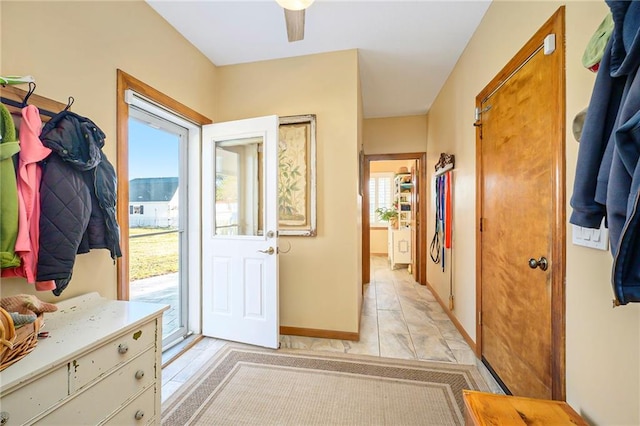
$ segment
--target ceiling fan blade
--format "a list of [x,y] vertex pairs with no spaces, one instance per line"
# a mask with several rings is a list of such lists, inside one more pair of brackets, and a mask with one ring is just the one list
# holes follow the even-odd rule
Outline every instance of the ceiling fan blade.
[[304,37],[305,11],[304,9],[295,11],[284,8],[286,27],[287,29],[288,41],[291,42],[302,40]]

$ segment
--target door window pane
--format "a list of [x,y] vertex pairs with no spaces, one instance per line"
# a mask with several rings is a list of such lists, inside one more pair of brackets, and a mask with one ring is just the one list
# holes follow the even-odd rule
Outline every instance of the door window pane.
[[215,157],[215,167],[216,173],[215,180],[215,235],[219,236],[240,235],[249,235],[253,236],[262,234],[262,216],[261,186],[263,169],[261,152],[263,144],[262,138],[251,138],[216,142]]

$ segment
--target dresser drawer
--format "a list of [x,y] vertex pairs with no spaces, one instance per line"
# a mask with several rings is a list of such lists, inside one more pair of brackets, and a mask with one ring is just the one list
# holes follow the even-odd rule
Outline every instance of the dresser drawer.
[[78,358],[70,363],[70,376],[69,389],[72,394],[106,373],[149,348],[154,346],[156,338],[156,324],[154,320],[122,336],[86,355]]
[[8,421],[3,424],[7,426],[14,425],[20,425],[25,423],[30,419],[38,415],[61,400],[67,397],[68,393],[68,369],[66,365],[56,369],[44,376],[12,392],[7,395],[3,395],[0,400],[0,411],[8,417]]
[[146,387],[152,388],[155,381],[155,350],[152,348],[107,376],[94,385],[87,388],[55,411],[41,420],[40,424],[47,425],[57,424],[72,425],[92,425],[97,424],[128,403],[128,399],[138,394]]
[[151,387],[124,408],[104,424],[117,426],[126,425],[146,425],[151,423],[155,417],[155,396],[156,391],[155,387]]

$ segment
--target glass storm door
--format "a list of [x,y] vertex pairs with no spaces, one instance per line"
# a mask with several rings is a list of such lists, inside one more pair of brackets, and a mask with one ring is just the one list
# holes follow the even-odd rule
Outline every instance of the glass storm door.
[[167,304],[171,307],[163,314],[163,348],[185,336],[187,332],[187,248],[186,234],[187,203],[186,166],[188,129],[131,105],[129,119],[129,249],[130,300]]

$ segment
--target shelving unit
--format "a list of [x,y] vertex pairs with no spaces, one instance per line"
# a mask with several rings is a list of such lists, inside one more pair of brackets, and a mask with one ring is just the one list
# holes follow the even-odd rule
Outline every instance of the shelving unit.
[[394,181],[394,203],[398,212],[398,225],[397,229],[389,227],[388,249],[390,266],[394,270],[398,264],[411,264],[412,260],[411,237],[411,200],[413,187],[410,173],[400,173],[395,176]]
[[398,215],[398,224],[399,228],[411,226],[411,200],[412,190],[411,173],[404,173],[402,174],[397,174],[394,179],[394,199],[397,203]]

